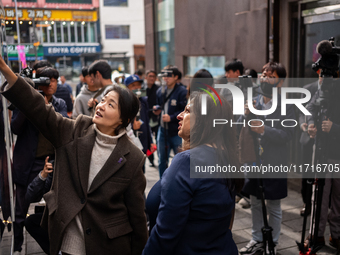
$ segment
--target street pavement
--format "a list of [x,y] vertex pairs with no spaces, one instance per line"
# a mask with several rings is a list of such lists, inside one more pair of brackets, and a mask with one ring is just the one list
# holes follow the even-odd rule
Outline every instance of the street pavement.
[[[303,219],[300,215],[300,211],[302,204],[302,200],[299,191],[299,180],[290,181],[288,187],[288,197],[282,200],[283,219],[281,227],[281,233],[277,250],[277,254],[282,255],[297,255],[299,254],[295,240],[300,241],[301,237]],[[245,246],[251,237],[251,213],[250,208],[244,210],[240,204],[236,204],[235,220],[233,226],[233,238],[239,249]],[[31,236],[25,230],[25,240],[21,254],[34,255],[41,255],[45,254]],[[149,167],[149,162],[147,159],[145,164],[146,168],[146,177],[147,181],[146,194],[148,194],[153,185],[159,180],[159,174],[157,168]],[[6,230],[2,241],[0,245],[0,255],[9,255],[10,253],[11,236]],[[336,250],[328,245],[329,229],[328,224],[325,232],[326,246],[316,254],[318,255],[335,254]],[[36,204],[32,204],[30,207],[29,213],[33,213],[33,209]],[[158,161],[155,158],[155,163]]]

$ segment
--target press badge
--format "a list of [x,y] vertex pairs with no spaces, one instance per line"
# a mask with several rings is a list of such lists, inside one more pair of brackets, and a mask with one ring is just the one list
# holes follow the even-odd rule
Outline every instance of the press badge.
[[171,102],[171,106],[176,106],[177,104],[177,103],[176,99],[172,99]]

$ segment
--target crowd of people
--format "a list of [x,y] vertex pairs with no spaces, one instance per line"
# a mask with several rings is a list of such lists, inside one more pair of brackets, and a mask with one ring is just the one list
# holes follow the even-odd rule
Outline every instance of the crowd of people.
[[[23,227],[27,230],[47,254],[75,255],[80,254],[213,254],[248,255],[271,250],[275,253],[280,237],[282,217],[281,200],[287,196],[287,175],[282,175],[278,178],[263,179],[242,173],[196,178],[190,177],[193,166],[229,165],[239,169],[241,165],[264,165],[279,166],[288,164],[288,144],[293,138],[295,129],[280,122],[285,119],[295,120],[297,111],[290,105],[286,105],[286,116],[281,115],[281,104],[279,96],[276,110],[265,116],[256,116],[248,109],[267,110],[272,108],[273,87],[280,92],[287,75],[285,68],[281,63],[271,62],[264,65],[261,71],[260,84],[255,90],[253,102],[245,101],[245,113],[239,116],[233,115],[233,95],[227,88],[214,95],[213,83],[239,86],[239,75],[251,75],[251,84],[256,84],[257,72],[251,69],[244,70],[242,62],[236,59],[226,63],[224,76],[216,81],[207,69],[197,71],[188,87],[181,83],[182,74],[176,66],[164,66],[161,75],[162,87],[157,82],[158,76],[155,70],[140,72],[112,81],[112,69],[106,60],[98,60],[83,69],[80,82],[73,97],[72,89],[63,76],[46,61],[40,61],[33,66],[37,77],[50,77],[50,84],[36,88],[30,79],[15,75],[0,57],[0,71],[8,81],[1,88],[1,92],[14,106],[11,122],[11,130],[17,137],[13,155],[13,174],[16,191],[14,232],[15,238],[14,251],[20,252],[23,244]],[[325,245],[324,234],[329,205],[331,209],[329,220],[331,228],[331,244],[340,251],[340,220],[339,179],[331,177],[326,181],[319,232],[319,245]],[[238,250],[231,236],[237,196],[248,197],[250,202],[252,226],[252,238],[246,246]],[[309,118],[299,117],[304,162],[312,163],[313,145],[317,132],[315,102],[318,98],[322,79],[317,83],[306,86],[313,96],[311,103],[306,106],[314,115]],[[340,164],[340,150],[336,141],[340,136],[340,115],[334,109],[322,123],[322,130],[330,141],[329,164]],[[147,155],[151,167],[158,167],[160,179],[145,198],[145,159]],[[263,238],[263,204],[261,199],[265,200],[273,244],[271,248]],[[309,214],[311,206],[309,187],[303,178],[302,189],[304,207],[300,214]],[[222,117],[239,123],[248,122],[249,126],[216,125],[212,130],[212,121]],[[46,207],[36,206],[35,213],[27,217],[29,205],[42,199],[46,200]],[[212,89],[207,97],[203,96],[201,79]],[[203,103],[209,109],[215,109],[205,115],[201,113]],[[312,236],[308,236],[304,245],[308,248]],[[170,164],[169,157],[172,149],[174,156]],[[158,163],[154,161],[156,152],[158,157]]]

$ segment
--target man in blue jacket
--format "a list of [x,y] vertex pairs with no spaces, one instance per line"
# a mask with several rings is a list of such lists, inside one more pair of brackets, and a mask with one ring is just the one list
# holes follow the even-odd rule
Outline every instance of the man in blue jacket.
[[168,65],[161,71],[167,75],[163,78],[166,83],[166,87],[158,89],[157,94],[157,105],[153,107],[155,115],[160,115],[160,125],[157,138],[157,142],[159,162],[159,172],[161,177],[166,168],[168,167],[167,164],[171,148],[176,155],[180,146],[183,140],[178,136],[178,124],[177,115],[184,110],[187,102],[187,91],[185,87],[177,84],[177,81],[180,75],[180,73],[177,67]]
[[[23,242],[23,227],[29,205],[25,200],[25,196],[28,186],[43,168],[45,164],[45,159],[48,155],[52,161],[54,158],[54,148],[52,145],[20,111],[16,109],[13,113],[11,124],[11,129],[13,133],[17,135],[17,139],[13,154],[13,179],[16,186],[15,222],[13,223],[14,229],[14,251],[21,251],[21,247]],[[50,77],[50,86],[39,86],[45,98],[46,104],[52,104],[56,112],[58,112],[67,118],[67,107],[65,102],[63,99],[57,98],[53,95],[57,89],[57,80],[59,76],[58,71],[50,67],[43,68],[39,68],[37,72],[37,77]]]

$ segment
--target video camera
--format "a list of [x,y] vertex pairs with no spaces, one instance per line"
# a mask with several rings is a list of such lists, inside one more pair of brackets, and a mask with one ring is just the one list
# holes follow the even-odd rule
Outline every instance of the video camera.
[[339,58],[338,54],[340,54],[340,47],[335,46],[334,43],[334,37],[332,37],[328,40],[330,41],[324,40],[318,43],[317,48],[317,52],[322,56],[312,65],[312,69],[316,72],[320,69],[321,69],[321,76],[337,78],[339,77]]
[[332,78],[339,78],[339,58],[338,54],[340,54],[340,47],[335,46],[334,41],[334,37],[331,37],[328,41],[324,40],[318,43],[317,48],[317,52],[322,56],[312,65],[312,69],[316,72],[321,69],[320,77],[326,78],[322,82],[320,92],[319,101],[320,105],[326,102],[324,101],[329,99],[333,89],[334,83]]
[[[337,99],[338,101],[336,87],[336,79],[339,78],[339,60],[340,48],[335,46],[333,37],[328,40],[330,41],[324,40],[318,43],[317,48],[317,52],[322,56],[312,65],[312,69],[317,72],[321,70],[319,74],[322,79],[320,79],[321,85],[318,98],[316,98],[315,102],[310,102],[315,110],[313,114],[314,121],[317,131],[314,148],[312,165],[315,166],[328,164],[328,153],[331,148],[329,145],[334,138],[327,133],[322,131],[322,122],[329,119],[331,114],[338,111],[333,106]],[[303,227],[301,237],[301,243],[297,242],[301,254],[315,254],[321,247],[318,241],[319,225],[323,202],[323,194],[324,190],[326,173],[317,171],[314,178],[309,179],[307,182],[308,185],[314,185],[312,195],[312,187],[307,188],[306,198],[312,196],[312,209],[310,229],[310,236],[311,236],[308,251],[304,246],[304,242],[307,220],[307,214],[304,215]]]
[[49,86],[50,84],[50,79],[49,77],[45,77],[35,78],[34,75],[33,71],[30,67],[26,67],[21,71],[20,76],[23,77],[30,78],[34,83],[34,88],[37,89],[40,87],[38,86]]

